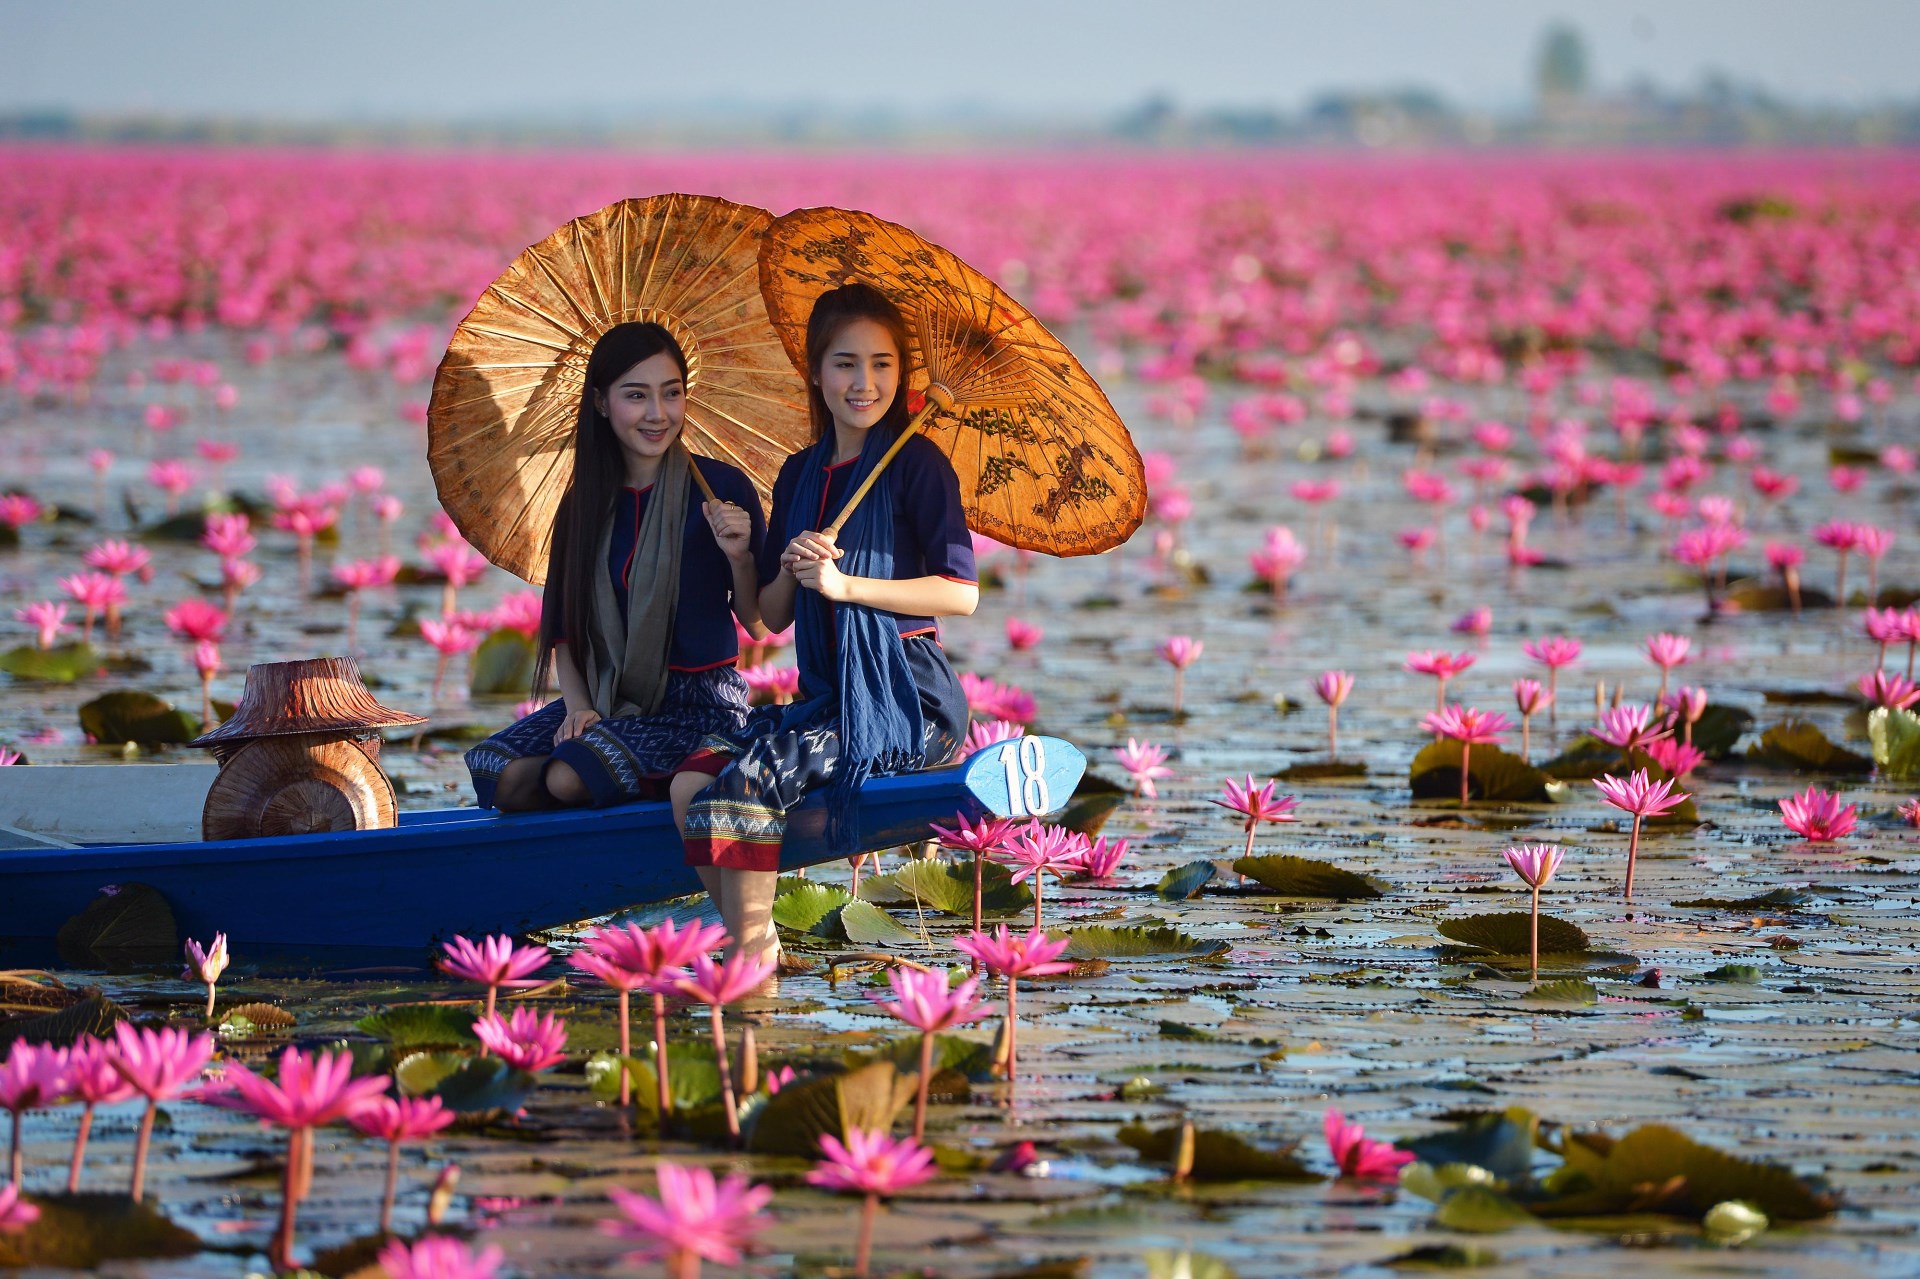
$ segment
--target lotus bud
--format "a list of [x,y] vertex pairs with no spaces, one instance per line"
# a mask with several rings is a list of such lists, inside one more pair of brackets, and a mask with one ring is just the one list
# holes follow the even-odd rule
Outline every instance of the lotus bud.
[[1765,1214],[1750,1204],[1736,1199],[1718,1203],[1704,1215],[1703,1225],[1708,1237],[1716,1243],[1730,1246],[1742,1243],[1767,1229],[1769,1222]]

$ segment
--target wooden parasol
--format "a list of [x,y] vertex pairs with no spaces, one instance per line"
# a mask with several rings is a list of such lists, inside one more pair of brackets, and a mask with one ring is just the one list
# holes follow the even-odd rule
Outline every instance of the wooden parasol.
[[728,460],[749,474],[765,498],[782,461],[810,438],[806,390],[770,329],[756,274],[760,241],[772,216],[763,210],[704,196],[674,194],[625,200],[568,223],[522,253],[488,289],[456,331],[436,374],[428,415],[428,456],[442,504],[467,540],[496,564],[537,585],[544,580],[555,510],[571,476],[571,448],[587,362],[597,338],[616,324],[637,320],[659,322],[678,339],[690,363],[685,440],[690,449]]
[[[773,324],[796,368],[805,369],[805,331],[813,301],[824,291],[858,281],[874,286],[894,300],[913,323],[920,350],[908,387],[926,397],[902,440],[922,430],[946,452],[956,468],[970,528],[1011,546],[1065,556],[1099,553],[1125,542],[1145,517],[1146,491],[1142,462],[1129,434],[1099,387],[1068,350],[1010,295],[948,251],[906,229],[858,211],[816,207],[777,218],[764,236],[759,278]],[[836,534],[880,471],[877,467],[828,528]]]

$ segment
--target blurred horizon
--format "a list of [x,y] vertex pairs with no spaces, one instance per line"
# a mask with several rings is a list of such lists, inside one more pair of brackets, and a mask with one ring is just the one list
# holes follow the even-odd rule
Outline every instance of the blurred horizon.
[[538,10],[479,0],[418,0],[402,7],[348,0],[323,12],[205,0],[158,6],[114,0],[64,7],[0,0],[0,138],[212,142],[603,145],[946,145],[1349,146],[1889,144],[1920,142],[1920,101],[1907,54],[1920,45],[1920,6],[1889,0],[1840,0],[1816,8],[1783,0],[1698,0],[1683,7],[1518,0],[1358,0],[1341,8],[1254,0],[1200,0],[1177,8],[1148,0],[979,0],[922,31],[891,13],[870,27],[860,15],[798,13],[790,6],[741,0],[694,11],[685,6],[568,0]]

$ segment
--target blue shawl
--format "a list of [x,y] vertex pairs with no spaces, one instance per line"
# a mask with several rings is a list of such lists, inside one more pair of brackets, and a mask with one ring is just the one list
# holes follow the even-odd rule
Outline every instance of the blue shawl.
[[[856,840],[859,789],[869,777],[913,770],[922,765],[923,729],[918,690],[893,613],[857,604],[829,604],[816,591],[800,588],[795,599],[795,643],[801,678],[801,699],[786,712],[781,731],[810,726],[838,712],[841,740],[839,763],[827,793],[829,843],[850,849]],[[837,541],[844,553],[837,566],[852,577],[894,578],[894,497],[883,477],[858,506]],[[786,542],[816,526],[835,444],[831,430],[805,456],[783,538]],[[870,474],[897,434],[878,425],[869,432],[850,482],[849,494]]]

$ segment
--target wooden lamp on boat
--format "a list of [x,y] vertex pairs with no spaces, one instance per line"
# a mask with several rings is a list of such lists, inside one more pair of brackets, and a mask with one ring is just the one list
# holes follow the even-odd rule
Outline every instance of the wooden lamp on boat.
[[207,795],[202,818],[202,838],[214,840],[387,828],[397,824],[397,805],[392,784],[379,766],[380,728],[425,723],[425,718],[383,707],[363,684],[353,659],[345,657],[258,664],[250,668],[240,703],[232,717],[191,744],[212,749],[222,768]]

